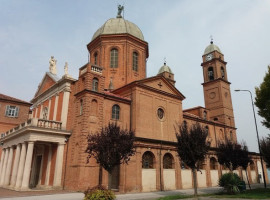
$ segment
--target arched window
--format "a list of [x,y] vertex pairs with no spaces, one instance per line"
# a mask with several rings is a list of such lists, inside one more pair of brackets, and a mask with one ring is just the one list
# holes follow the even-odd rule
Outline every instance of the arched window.
[[209,67],[208,70],[208,79],[209,81],[214,80],[214,72],[213,67]]
[[214,121],[218,121],[218,118],[216,117],[215,116]]
[[251,161],[249,165],[250,165],[250,170],[255,170],[255,165],[253,161]]
[[218,164],[216,158],[212,157],[210,159],[210,169],[213,170],[217,170],[218,168]]
[[112,110],[112,119],[119,120],[120,116],[119,118],[120,113],[120,109],[119,105],[115,105],[117,104],[113,105]]
[[43,110],[43,119],[46,120],[48,119],[48,107],[44,107]]
[[173,169],[174,167],[173,157],[170,153],[166,153],[163,158],[163,168],[166,169]]
[[98,104],[96,99],[94,99],[91,101],[91,105],[90,110],[91,110],[90,115],[95,116],[97,116]]
[[98,79],[97,78],[93,78],[92,87],[92,91],[98,91]]
[[142,168],[147,169],[155,168],[154,167],[154,157],[153,153],[152,153],[149,151],[148,151],[144,153],[142,157]]
[[225,72],[223,67],[221,65],[221,76],[224,80],[225,78]]
[[207,112],[205,110],[203,113],[203,117],[206,121],[207,119]]
[[95,52],[94,57],[94,64],[97,65],[98,63],[98,54],[99,53]]
[[114,48],[114,49],[111,50],[110,55],[110,67],[113,68],[117,68],[118,66],[118,50]]
[[134,71],[138,71],[138,53],[137,52],[133,52],[133,69]]
[[80,102],[80,115],[84,114],[83,113],[83,99],[81,99]]
[[162,108],[158,108],[157,113],[159,119],[163,119],[164,117],[164,110]]

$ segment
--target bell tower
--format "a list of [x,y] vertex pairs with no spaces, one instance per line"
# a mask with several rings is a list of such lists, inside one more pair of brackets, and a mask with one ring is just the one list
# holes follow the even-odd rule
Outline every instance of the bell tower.
[[206,48],[202,57],[203,61],[201,65],[203,69],[204,83],[202,83],[204,91],[205,107],[210,111],[209,115],[211,120],[218,121],[228,126],[235,127],[233,109],[231,97],[230,84],[231,84],[228,80],[226,66],[227,62],[224,61],[224,56],[220,50],[218,46],[217,46],[211,41],[210,45],[206,47]]

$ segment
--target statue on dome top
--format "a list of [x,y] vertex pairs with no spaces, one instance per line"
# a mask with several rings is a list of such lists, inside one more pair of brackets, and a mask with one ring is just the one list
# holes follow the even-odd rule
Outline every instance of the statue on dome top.
[[117,18],[122,18],[122,15],[121,14],[124,9],[124,6],[121,6],[119,3],[118,8]]

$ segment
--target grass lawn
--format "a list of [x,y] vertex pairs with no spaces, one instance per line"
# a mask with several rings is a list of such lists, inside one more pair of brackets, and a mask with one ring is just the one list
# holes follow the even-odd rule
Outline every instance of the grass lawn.
[[[245,191],[235,195],[230,195],[223,193],[214,194],[200,195],[198,196],[205,196],[217,198],[230,198],[234,199],[235,198],[252,199],[270,199],[270,190],[268,187],[267,189],[261,188],[257,188],[259,189],[247,190]],[[173,200],[190,198],[195,197],[192,195],[175,195],[171,196],[163,197],[156,199],[159,200]]]

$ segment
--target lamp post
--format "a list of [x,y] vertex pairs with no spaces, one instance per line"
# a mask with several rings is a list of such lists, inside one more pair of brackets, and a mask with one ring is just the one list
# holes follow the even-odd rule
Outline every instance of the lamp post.
[[254,117],[255,124],[257,136],[257,138],[259,150],[260,159],[261,163],[263,176],[264,184],[264,188],[266,188],[265,174],[264,171],[263,162],[262,157],[260,144],[258,130],[257,125],[255,112],[254,108],[254,104],[252,94],[250,91],[251,90],[242,90],[238,89],[233,91],[238,92],[242,91],[246,92],[249,92],[250,94],[252,105]]

